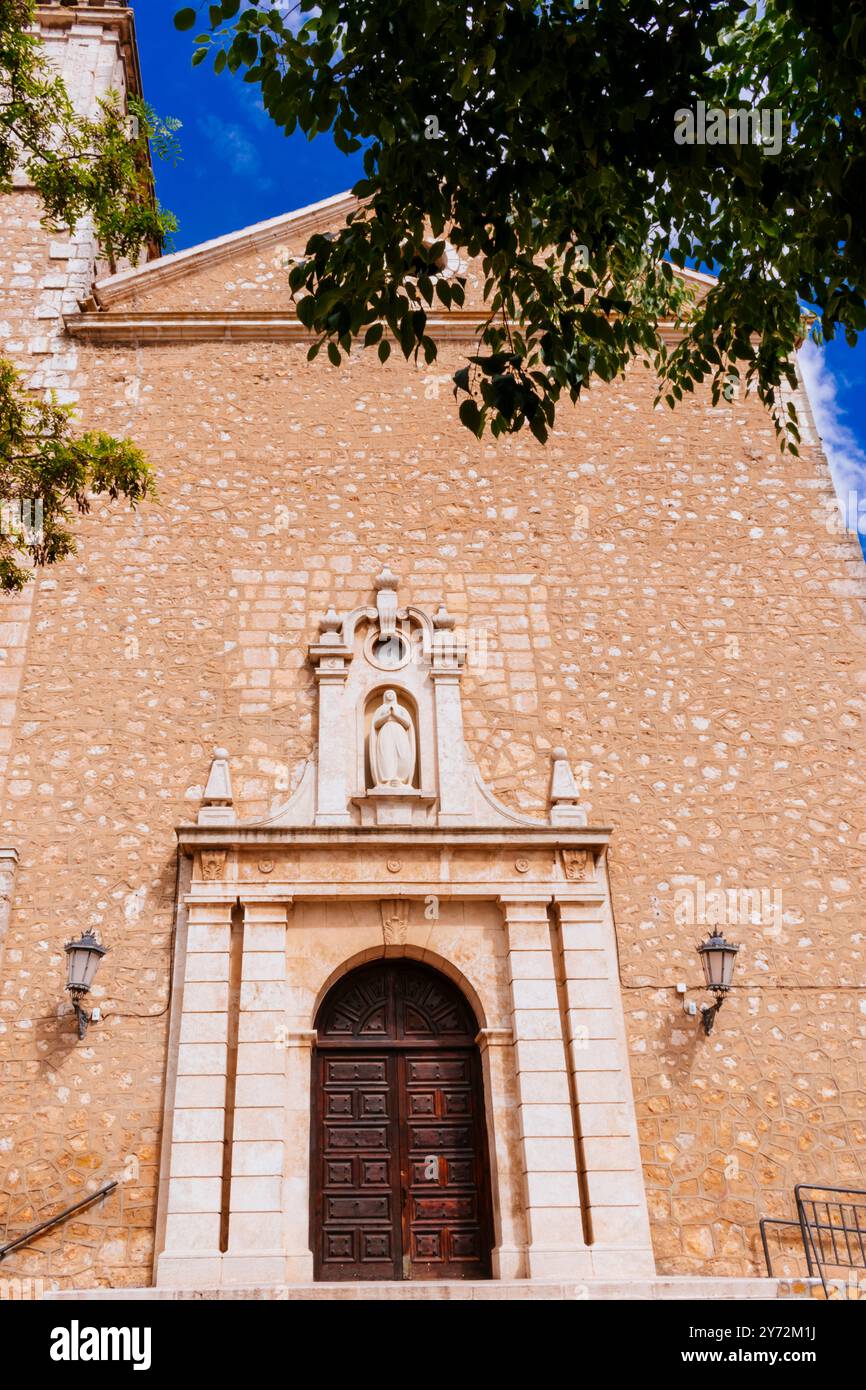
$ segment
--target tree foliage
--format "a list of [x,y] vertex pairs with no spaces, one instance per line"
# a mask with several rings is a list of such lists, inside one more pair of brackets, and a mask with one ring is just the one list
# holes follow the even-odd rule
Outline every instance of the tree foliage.
[[142,452],[129,440],[117,440],[100,431],[75,435],[71,428],[72,407],[39,400],[24,391],[13,366],[0,358],[0,475],[3,484],[0,505],[0,591],[19,591],[31,576],[33,570],[21,562],[26,554],[31,565],[51,565],[75,552],[75,540],[70,524],[76,510],[81,513],[89,512],[91,495],[124,496],[133,506],[155,493],[151,472]]
[[[174,157],[177,121],[161,121],[145,103],[132,97],[125,110],[116,94],[107,96],[90,117],[77,114],[62,80],[46,62],[38,35],[32,31],[34,0],[0,0],[0,194],[10,194],[23,177],[42,201],[46,229],[73,231],[81,219],[89,217],[112,272],[121,257],[136,262],[144,246],[162,245],[176,222],[156,201],[148,147],[163,156]],[[0,592],[20,589],[32,573],[32,564],[52,564],[75,550],[74,538],[69,526],[74,509],[87,512],[91,493],[126,498],[133,506],[153,491],[152,476],[141,452],[128,440],[118,441],[103,433],[76,433],[72,409],[37,399],[27,392],[13,366],[0,358]]]
[[[459,253],[482,258],[488,313],[476,352],[454,380],[463,422],[477,434],[529,428],[544,441],[563,392],[573,400],[597,377],[611,381],[634,357],[653,363],[669,406],[707,379],[717,401],[732,375],[755,387],[772,414],[783,448],[797,449],[796,416],[782,401],[783,384],[796,385],[792,356],[802,336],[804,306],[815,314],[815,331],[854,342],[866,323],[864,256],[864,0],[772,0],[752,5],[715,0],[474,0],[466,6],[445,0],[307,0],[292,6],[222,1],[175,14],[179,29],[202,25],[192,62],[207,60],[259,87],[266,111],[287,132],[330,132],[341,151],[363,151],[364,176],[354,188],[364,205],[335,237],[314,236],[290,278],[300,315],[337,363],[358,339],[385,358],[394,339],[406,356],[436,357],[430,310],[464,305],[464,282],[423,271],[446,236]],[[678,114],[699,104],[726,114],[746,110],[783,123],[778,151],[745,135],[724,143],[677,139]],[[690,303],[672,267],[689,262],[718,274],[718,283]],[[684,325],[678,344],[665,346],[664,323]]]

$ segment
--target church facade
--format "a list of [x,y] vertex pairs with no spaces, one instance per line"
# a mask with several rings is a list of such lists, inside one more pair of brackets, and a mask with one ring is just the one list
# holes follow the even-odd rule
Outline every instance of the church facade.
[[[450,250],[439,273],[467,275],[467,306],[433,323],[441,355],[430,368],[356,353],[339,369],[306,359],[309,336],[294,314],[285,271],[313,231],[338,228],[355,202],[346,194],[108,277],[89,238],[47,235],[31,190],[21,186],[1,206],[0,345],[33,387],[74,403],[83,425],[133,437],[156,467],[158,498],[133,514],[97,499],[79,527],[79,554],[1,602],[0,1244],[112,1181],[106,1199],[8,1259],[14,1273],[65,1288],[243,1289],[360,1281],[532,1281],[571,1286],[675,1277],[744,1279],[763,1275],[759,1217],[791,1218],[795,1183],[864,1187],[864,941],[859,907],[866,877],[863,795],[866,576],[856,540],[839,526],[831,481],[803,391],[796,396],[805,438],[800,459],[783,457],[756,398],[654,409],[654,381],[641,367],[560,411],[550,441],[473,439],[459,424],[450,385],[480,321],[481,279]],[[140,85],[131,10],[109,4],[40,6],[41,30],[78,101]],[[108,947],[91,994],[99,1013],[80,1040],[65,994],[65,942],[89,929]],[[700,1025],[706,996],[696,944],[715,926],[740,946],[733,986],[709,1036]]]

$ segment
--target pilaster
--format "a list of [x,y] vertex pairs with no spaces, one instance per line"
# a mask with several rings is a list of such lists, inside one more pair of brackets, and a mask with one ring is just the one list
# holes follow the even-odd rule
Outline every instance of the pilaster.
[[285,1147],[288,1133],[286,1055],[283,1045],[287,1002],[286,949],[287,903],[283,902],[245,904],[232,1141],[228,1248],[223,1260],[222,1283],[281,1283],[286,1276],[281,1215],[284,1209]]
[[516,1102],[513,1064],[513,1034],[510,1028],[485,1028],[480,1031],[476,1040],[481,1059],[486,1113],[487,1134],[492,1138],[489,1155],[490,1183],[494,1209],[494,1247],[492,1253],[492,1274],[494,1279],[521,1279],[526,1277],[526,1227],[522,1209],[521,1191],[523,1182],[522,1168],[515,1168],[507,1127]]
[[582,1185],[588,1204],[593,1274],[600,1278],[635,1277],[655,1273],[621,998],[613,925],[606,896],[588,891],[585,901],[553,899],[559,934],[560,967],[565,1004],[564,1027],[572,1093],[576,1103]]
[[229,983],[232,907],[231,903],[197,902],[190,904],[182,997],[164,1248],[158,1258],[156,1282],[160,1285],[205,1287],[219,1283],[221,1262],[220,1237],[224,1153],[229,1012]]
[[502,898],[508,956],[507,969],[511,995],[514,1062],[517,1084],[518,1123],[523,1167],[524,1204],[527,1227],[527,1277],[534,1279],[583,1278],[591,1272],[591,1260],[583,1236],[575,1136],[546,897],[535,898]]

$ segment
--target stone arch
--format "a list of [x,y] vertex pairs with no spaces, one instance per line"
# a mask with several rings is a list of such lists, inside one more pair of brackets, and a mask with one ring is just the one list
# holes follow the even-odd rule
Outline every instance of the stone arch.
[[382,944],[356,953],[332,970],[317,992],[310,1015],[309,1028],[314,1028],[322,1003],[331,989],[342,977],[358,967],[379,959],[405,957],[427,965],[441,973],[460,989],[472,1011],[478,1024],[479,1032],[488,1028],[486,1012],[476,988],[457,966],[445,957],[424,947],[409,944],[391,945]]

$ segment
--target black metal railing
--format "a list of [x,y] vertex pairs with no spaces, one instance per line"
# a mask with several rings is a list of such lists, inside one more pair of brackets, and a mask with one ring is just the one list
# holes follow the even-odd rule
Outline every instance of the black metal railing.
[[[802,1240],[802,1229],[799,1221],[765,1217],[760,1219],[759,1226],[767,1273],[769,1277],[777,1277],[773,1267],[768,1236],[768,1227],[786,1228],[790,1232],[796,1233],[797,1247],[794,1253],[801,1262],[805,1255],[808,1278],[813,1275],[808,1250],[804,1250]],[[792,1270],[785,1268],[784,1275],[791,1277]]]
[[825,1265],[843,1269],[866,1269],[866,1191],[848,1188],[816,1187],[805,1183],[795,1186],[795,1198],[808,1263],[816,1265],[826,1294]]
[[761,1218],[759,1225],[768,1276],[774,1277],[768,1238],[768,1227],[786,1228],[797,1232],[806,1264],[807,1277],[820,1276],[825,1295],[829,1297],[826,1269],[866,1270],[866,1190],[840,1187],[824,1187],[799,1183],[793,1191],[798,1219]]
[[0,1262],[12,1251],[27,1245],[44,1232],[61,1223],[77,1212],[110,1193],[119,1183],[115,1180],[54,1216],[39,1224],[15,1239],[0,1247]]

